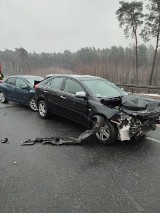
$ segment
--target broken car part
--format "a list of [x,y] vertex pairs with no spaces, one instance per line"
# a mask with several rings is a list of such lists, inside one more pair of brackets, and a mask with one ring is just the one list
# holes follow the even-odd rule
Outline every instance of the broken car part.
[[93,135],[97,132],[99,131],[102,126],[104,122],[104,118],[101,116],[95,116],[96,121],[94,122],[94,126],[91,130],[87,130],[83,133],[76,139],[76,138],[71,137],[70,136],[68,140],[66,140],[56,137],[45,138],[41,138],[29,139],[21,142],[21,144],[22,146],[27,145],[32,145],[36,143],[44,143],[42,144],[51,143],[53,145],[60,145],[64,144],[69,145],[78,144],[82,143],[85,139],[87,139]]
[[156,128],[156,124],[160,123],[160,116],[159,118],[160,112],[160,102],[157,101],[152,99],[148,100],[144,99],[143,97],[133,96],[125,96],[118,100],[122,103],[119,103],[121,112],[112,117],[111,121],[117,125],[118,131],[119,132],[118,137],[121,141],[128,140],[130,140],[133,136],[136,140],[137,139],[141,138],[147,132],[151,130],[155,130]]
[[28,145],[34,145],[36,143],[44,143],[42,144],[51,143],[52,145],[56,145],[69,144],[76,144],[81,143],[76,140],[72,140],[74,139],[68,140],[67,141],[60,139],[62,138],[55,137],[51,137],[49,138],[41,138],[29,139],[21,142],[21,146]]
[[8,138],[3,138],[5,139],[1,140],[1,143],[9,143],[8,140]]

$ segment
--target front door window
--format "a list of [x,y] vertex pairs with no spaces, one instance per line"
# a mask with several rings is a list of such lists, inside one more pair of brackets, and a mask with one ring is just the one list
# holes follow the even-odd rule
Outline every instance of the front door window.
[[19,78],[17,78],[16,81],[16,87],[20,88],[24,87],[28,87],[27,86],[26,82],[23,82],[25,81]]
[[72,94],[76,94],[76,92],[80,92],[84,91],[84,90],[80,84],[75,81],[71,79],[67,79],[66,82],[65,86],[64,91]]

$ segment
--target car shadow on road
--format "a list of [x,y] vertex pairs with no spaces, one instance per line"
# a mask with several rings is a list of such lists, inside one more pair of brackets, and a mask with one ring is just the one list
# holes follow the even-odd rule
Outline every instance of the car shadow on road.
[[[77,122],[71,120],[67,118],[65,118],[55,114],[50,114],[48,118],[44,119],[48,122],[49,122],[54,125],[57,124],[58,124],[64,128],[67,128],[65,127],[73,129],[74,127],[75,131],[82,132],[83,132],[87,129],[86,127],[82,125]],[[73,135],[69,135],[72,136],[73,138]]]

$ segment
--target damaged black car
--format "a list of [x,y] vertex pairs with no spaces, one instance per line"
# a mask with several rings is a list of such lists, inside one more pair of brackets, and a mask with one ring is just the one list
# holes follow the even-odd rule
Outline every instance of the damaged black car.
[[54,75],[47,78],[35,86],[35,97],[39,113],[42,118],[48,117],[50,113],[57,114],[59,115],[80,123],[92,129],[97,125],[97,117],[104,121],[98,126],[100,127],[95,134],[98,141],[105,144],[109,144],[115,142],[117,139],[122,141],[131,140],[131,138],[139,139],[144,136],[146,132],[156,129],[156,124],[160,123],[160,102],[153,99],[148,99],[139,96],[129,95],[112,83],[102,78],[94,76],[84,75]]

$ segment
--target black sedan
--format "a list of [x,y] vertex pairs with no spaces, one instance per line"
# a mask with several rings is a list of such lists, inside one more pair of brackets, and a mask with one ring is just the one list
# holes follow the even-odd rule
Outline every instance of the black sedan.
[[96,122],[97,116],[103,117],[104,122],[100,129],[96,134],[98,140],[103,143],[107,144],[115,141],[118,139],[122,141],[129,140],[133,137],[138,139],[142,137],[145,132],[156,129],[156,125],[159,121],[160,109],[158,101],[150,100],[136,96],[128,95],[114,84],[109,82],[105,79],[93,76],[63,75],[53,75],[35,86],[35,97],[39,112],[39,114],[42,118],[46,118],[50,112],[63,116],[85,125],[91,128],[93,128]]
[[39,76],[25,75],[14,75],[16,76],[11,76],[6,79],[5,81],[0,84],[0,100],[2,103],[6,103],[9,101],[10,101],[22,104],[29,106],[32,110],[36,111],[37,110],[37,106],[36,106],[34,97],[35,93],[34,84],[37,80],[39,82],[43,80],[44,78]]

